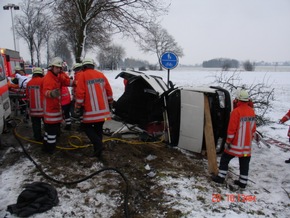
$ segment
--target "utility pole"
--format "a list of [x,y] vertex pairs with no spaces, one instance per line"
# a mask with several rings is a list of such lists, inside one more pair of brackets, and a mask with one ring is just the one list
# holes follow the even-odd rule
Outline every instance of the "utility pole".
[[15,36],[14,23],[14,19],[12,9],[17,10],[19,10],[19,6],[14,4],[8,4],[4,6],[3,7],[4,10],[9,10],[9,8],[11,12],[12,28],[13,33],[14,45],[14,50],[16,50],[16,43]]

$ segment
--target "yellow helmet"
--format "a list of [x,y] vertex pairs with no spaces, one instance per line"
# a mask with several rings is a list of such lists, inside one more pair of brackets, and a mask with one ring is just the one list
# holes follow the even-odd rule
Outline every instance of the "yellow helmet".
[[50,66],[62,67],[63,66],[63,62],[62,58],[58,57],[56,57],[52,59],[49,65]]
[[248,92],[244,89],[240,89],[242,90],[238,91],[237,95],[237,99],[241,101],[249,101],[249,96]]
[[36,67],[33,69],[33,76],[35,74],[39,74],[43,75],[43,73],[42,68]]
[[85,58],[82,62],[83,67],[85,65],[95,65],[94,60],[91,58]]

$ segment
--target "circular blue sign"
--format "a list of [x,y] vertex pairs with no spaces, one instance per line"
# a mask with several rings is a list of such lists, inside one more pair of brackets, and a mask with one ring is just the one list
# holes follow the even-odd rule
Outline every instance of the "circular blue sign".
[[172,52],[166,52],[162,54],[160,58],[160,62],[163,68],[167,69],[171,69],[175,68],[178,64],[178,58],[176,54]]

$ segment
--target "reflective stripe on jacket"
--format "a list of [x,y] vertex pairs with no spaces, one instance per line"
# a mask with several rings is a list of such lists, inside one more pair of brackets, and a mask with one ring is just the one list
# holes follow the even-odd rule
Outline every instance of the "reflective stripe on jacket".
[[61,101],[61,95],[57,98],[52,98],[50,94],[51,90],[59,89],[61,92],[61,87],[63,86],[67,86],[71,85],[71,82],[68,76],[63,72],[62,72],[57,75],[54,74],[50,71],[48,71],[43,80],[43,85],[44,105],[44,122],[50,124],[61,123],[63,118],[62,116]]
[[91,69],[87,69],[79,73],[77,81],[76,90],[76,107],[84,106],[83,121],[84,123],[88,123],[99,122],[111,119],[111,115],[109,107],[109,103],[113,102],[112,94],[112,90],[110,85],[107,79],[104,74],[96,70]]
[[30,116],[33,117],[43,117],[43,92],[42,94],[43,78],[41,77],[34,77],[27,83],[26,88],[26,96],[29,102],[29,106]]
[[241,157],[247,156],[251,156],[251,147],[253,138],[256,130],[255,113],[253,109],[249,105],[248,107],[248,102],[241,102],[241,104],[236,108],[232,111],[227,132],[227,138],[226,142],[231,144],[231,148],[228,150],[226,149],[223,151],[231,155]]

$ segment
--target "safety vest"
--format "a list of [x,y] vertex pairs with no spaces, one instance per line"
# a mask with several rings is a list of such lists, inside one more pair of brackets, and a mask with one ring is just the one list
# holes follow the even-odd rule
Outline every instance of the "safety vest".
[[71,97],[70,92],[68,88],[69,87],[63,86],[62,85],[61,92],[61,103],[62,107],[64,105],[70,104],[71,100]]
[[50,94],[51,90],[59,89],[61,92],[61,87],[64,86],[70,86],[73,84],[72,83],[67,75],[63,72],[62,72],[57,75],[54,74],[50,71],[48,71],[43,80],[43,85],[44,105],[44,122],[50,124],[52,124],[61,123],[63,119],[62,115],[61,102],[61,95],[57,98],[52,98]]
[[255,113],[253,109],[248,104],[248,102],[242,102],[239,106],[233,110],[231,114],[227,132],[227,138],[226,142],[231,144],[230,148],[229,150],[225,149],[224,152],[234,156],[241,157],[251,156],[251,148],[252,142],[256,128]]
[[37,77],[34,77],[27,83],[26,88],[26,95],[27,99],[29,102],[29,108],[30,116],[33,117],[43,117],[43,96],[42,89],[43,81],[43,77]]
[[80,107],[83,105],[84,109],[83,118],[83,123],[88,123],[99,122],[111,119],[111,115],[109,105],[113,100],[112,95],[113,95],[111,87],[107,79],[104,74],[96,70],[92,69],[87,69],[79,73],[77,81],[76,90],[76,107]]

